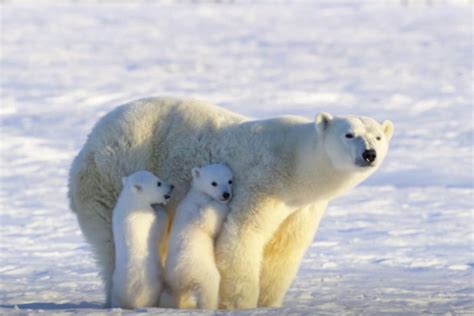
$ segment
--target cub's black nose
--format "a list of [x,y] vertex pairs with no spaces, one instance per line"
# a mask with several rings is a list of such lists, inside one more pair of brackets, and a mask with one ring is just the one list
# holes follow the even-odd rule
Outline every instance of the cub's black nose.
[[225,200],[229,199],[230,198],[230,194],[228,192],[224,192],[223,195],[222,195]]
[[363,159],[367,162],[370,163],[374,162],[376,160],[377,154],[376,156],[376,151],[373,149],[367,149],[369,150],[365,150],[362,154]]
[[170,197],[170,195],[164,195],[165,200],[166,199],[169,199]]

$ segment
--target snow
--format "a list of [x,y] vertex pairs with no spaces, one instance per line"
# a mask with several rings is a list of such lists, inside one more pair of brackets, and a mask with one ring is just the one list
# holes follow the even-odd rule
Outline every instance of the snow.
[[[472,8],[467,1],[426,1],[354,2],[304,1],[195,3],[138,1],[133,4],[125,1],[4,1],[0,2],[1,16],[0,68],[1,74],[0,141],[0,314],[69,313],[107,315],[133,312],[100,309],[104,297],[91,252],[68,205],[66,184],[69,165],[97,119],[118,105],[137,98],[155,95],[176,95],[200,98],[246,115],[259,118],[290,114],[312,117],[321,110],[336,114],[361,114],[394,121],[396,130],[387,159],[374,176],[329,206],[319,230],[281,309],[258,309],[242,312],[251,315],[273,313],[279,315],[363,315],[474,314],[474,237],[472,47]],[[166,314],[186,314],[190,312],[165,310]],[[154,312],[158,309],[142,309],[134,312]]]

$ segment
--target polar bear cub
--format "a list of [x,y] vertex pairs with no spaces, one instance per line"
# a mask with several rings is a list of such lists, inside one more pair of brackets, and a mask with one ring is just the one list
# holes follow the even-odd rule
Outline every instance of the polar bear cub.
[[232,189],[233,175],[230,169],[222,164],[213,164],[200,168],[192,168],[192,182],[190,190],[177,208],[170,236],[167,260],[165,266],[165,279],[172,293],[164,291],[159,306],[166,307],[211,309],[218,309],[218,296],[220,280],[220,274],[215,263],[214,248],[214,241],[221,228],[229,209],[227,204],[232,199]]
[[162,269],[160,262],[158,247],[167,225],[167,215],[161,206],[152,207],[152,204],[166,204],[174,187],[164,182],[148,171],[139,171],[122,179],[123,188],[120,194],[112,215],[114,241],[116,250],[115,265],[112,282],[112,307],[131,308],[157,306],[162,288]]

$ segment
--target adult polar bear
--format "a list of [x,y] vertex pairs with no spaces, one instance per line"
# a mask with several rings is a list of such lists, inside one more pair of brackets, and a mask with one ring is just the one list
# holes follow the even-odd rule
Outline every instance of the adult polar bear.
[[107,306],[110,302],[111,281],[114,265],[114,251],[111,220],[111,213],[121,188],[121,178],[138,170],[148,170],[175,184],[175,192],[166,210],[172,213],[189,188],[191,168],[218,162],[228,163],[235,175],[235,190],[230,212],[216,243],[216,261],[221,274],[220,307],[228,309],[251,308],[258,306],[280,306],[286,292],[295,276],[304,253],[311,243],[328,202],[354,186],[374,172],[386,154],[394,128],[390,120],[380,124],[370,118],[356,117],[333,117],[326,113],[318,114],[314,122],[298,117],[287,117],[256,121],[204,102],[171,98],[151,98],[133,102],[117,108],[98,122],[81,151],[75,159],[70,172],[69,193],[71,208],[77,215],[80,226],[88,242],[92,245],[106,285]]

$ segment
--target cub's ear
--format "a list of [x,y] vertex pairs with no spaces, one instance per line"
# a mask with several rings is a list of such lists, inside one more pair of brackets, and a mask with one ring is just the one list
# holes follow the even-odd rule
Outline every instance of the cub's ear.
[[143,191],[143,190],[142,186],[138,184],[134,184],[133,187],[132,186],[134,192],[138,193]]
[[200,177],[200,168],[195,167],[195,168],[192,169],[192,175],[194,179],[196,179]]
[[324,131],[327,127],[329,124],[329,123],[333,118],[334,117],[330,114],[326,112],[322,112],[315,116],[315,122],[317,126],[318,129],[319,127],[319,130]]
[[382,124],[382,128],[384,133],[387,140],[387,141],[391,141],[390,140],[393,135],[394,131],[394,127],[393,123],[389,120],[385,120]]

